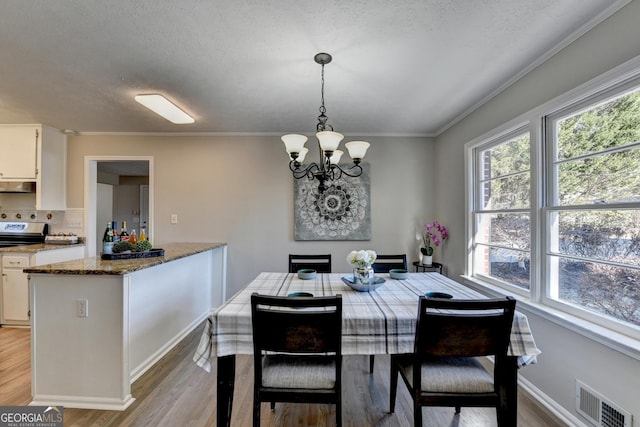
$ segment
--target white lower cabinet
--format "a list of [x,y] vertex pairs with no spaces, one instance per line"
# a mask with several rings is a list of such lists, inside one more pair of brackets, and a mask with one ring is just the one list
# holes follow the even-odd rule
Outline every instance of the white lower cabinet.
[[22,271],[27,267],[67,261],[84,257],[84,245],[65,247],[59,249],[45,250],[34,253],[5,252],[1,256],[2,260],[1,289],[0,299],[2,303],[0,307],[0,324],[8,326],[30,326],[30,318],[29,287],[28,275]]
[[30,259],[28,255],[8,255],[2,257],[2,324],[24,324],[29,322],[29,294],[28,279],[26,274],[22,272],[22,269],[30,266]]

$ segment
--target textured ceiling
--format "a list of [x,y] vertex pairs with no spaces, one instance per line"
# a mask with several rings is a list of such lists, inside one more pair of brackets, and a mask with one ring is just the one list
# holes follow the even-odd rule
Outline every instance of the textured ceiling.
[[[596,0],[328,0],[323,2],[302,0],[42,0],[6,1],[0,2],[0,123],[40,123],[81,132],[183,132],[280,134],[290,132],[313,133],[320,101],[320,67],[312,59],[318,51],[333,54],[333,62],[325,67],[327,116],[336,130],[349,134],[437,135],[560,44],[630,1]],[[195,124],[177,126],[151,113],[132,99],[138,93],[162,93],[197,119]]]

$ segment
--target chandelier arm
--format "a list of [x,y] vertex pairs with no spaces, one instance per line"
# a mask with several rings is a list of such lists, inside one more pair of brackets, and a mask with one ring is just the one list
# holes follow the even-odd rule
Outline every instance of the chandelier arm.
[[[342,168],[338,165],[332,165],[336,168],[340,170],[340,175],[338,175],[338,179],[343,174],[344,174],[350,177],[357,177],[361,175],[363,170],[361,166],[359,164],[355,164],[347,169]],[[348,172],[352,170],[356,170],[353,172]]]
[[295,165],[295,160],[291,160],[289,164],[289,168],[293,174],[295,179],[301,179],[305,177],[310,178],[308,179],[313,179],[315,175],[315,171],[319,170],[318,164],[313,163],[301,170],[299,166],[297,168]]
[[337,165],[335,164],[330,166],[330,179],[332,180],[336,180],[341,178],[342,174],[342,169]]

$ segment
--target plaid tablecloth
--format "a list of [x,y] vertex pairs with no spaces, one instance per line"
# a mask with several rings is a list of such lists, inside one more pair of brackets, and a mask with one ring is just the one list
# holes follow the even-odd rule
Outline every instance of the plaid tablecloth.
[[[263,294],[285,296],[293,292],[308,292],[316,296],[343,295],[343,341],[342,350],[344,355],[366,354],[386,354],[409,353],[413,351],[419,297],[427,292],[438,291],[447,293],[458,299],[477,299],[485,296],[438,273],[410,273],[406,280],[393,280],[386,274],[377,274],[387,281],[373,292],[358,292],[353,290],[342,281],[343,273],[317,274],[314,280],[300,280],[295,273],[275,273],[263,272],[246,287],[235,295],[210,316],[193,359],[197,365],[210,372],[214,357],[236,354],[253,354],[250,295],[255,292]],[[526,316],[517,311],[512,328],[509,355],[518,356],[519,367],[534,363],[540,351],[536,346]]]

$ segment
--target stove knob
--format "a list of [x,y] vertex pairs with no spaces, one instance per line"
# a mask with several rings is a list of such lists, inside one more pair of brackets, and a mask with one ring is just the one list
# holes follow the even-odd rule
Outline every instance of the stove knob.
[[6,213],[2,213],[0,216],[2,219],[6,219],[7,217]]
[[23,216],[19,213],[17,213],[16,216],[17,219],[21,219],[22,217]]
[[30,216],[31,219],[34,220],[37,218],[36,214],[34,213],[33,212]]

